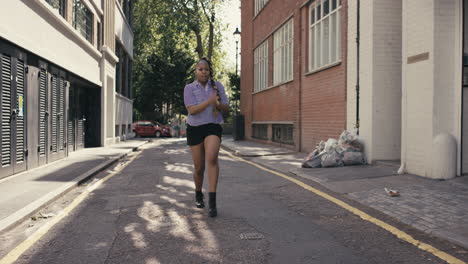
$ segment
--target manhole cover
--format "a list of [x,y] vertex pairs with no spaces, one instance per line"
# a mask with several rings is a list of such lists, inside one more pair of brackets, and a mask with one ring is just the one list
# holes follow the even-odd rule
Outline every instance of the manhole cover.
[[240,233],[240,238],[244,240],[257,240],[262,239],[265,237],[262,234],[258,233],[242,233],[241,235]]

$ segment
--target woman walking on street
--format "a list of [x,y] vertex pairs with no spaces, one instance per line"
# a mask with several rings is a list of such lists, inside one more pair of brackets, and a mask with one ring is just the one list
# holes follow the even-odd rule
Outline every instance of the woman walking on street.
[[219,172],[218,156],[221,142],[222,128],[220,124],[224,122],[221,112],[225,112],[229,111],[228,101],[222,84],[213,80],[213,72],[210,60],[203,58],[196,63],[195,74],[195,81],[185,86],[184,91],[184,103],[188,111],[187,126],[187,143],[190,147],[194,168],[193,175],[195,186],[195,195],[196,205],[199,209],[204,207],[204,197],[202,190],[206,162],[209,182],[209,216],[213,217],[217,216],[216,200],[216,194]]

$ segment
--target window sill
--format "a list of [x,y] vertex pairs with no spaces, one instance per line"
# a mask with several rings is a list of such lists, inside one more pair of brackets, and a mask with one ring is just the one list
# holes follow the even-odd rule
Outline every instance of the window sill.
[[115,92],[116,96],[116,97],[128,102],[129,103],[133,103],[133,100],[117,92]]
[[285,84],[290,83],[294,81],[294,79],[293,79],[280,83],[276,84],[272,86],[270,86],[262,90],[258,91],[252,93],[252,95],[260,93],[274,88],[281,86]]
[[316,69],[312,71],[306,72],[304,75],[306,76],[323,71],[337,66],[341,64],[341,61],[337,61],[339,62],[335,62],[335,63],[324,66],[323,66],[320,68]]

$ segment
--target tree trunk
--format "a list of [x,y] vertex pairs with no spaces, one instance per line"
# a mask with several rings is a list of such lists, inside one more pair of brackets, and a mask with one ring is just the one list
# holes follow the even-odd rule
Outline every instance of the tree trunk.
[[208,59],[211,60],[213,52],[214,38],[214,25],[215,17],[214,10],[211,17],[211,19],[209,22],[209,35],[208,52]]

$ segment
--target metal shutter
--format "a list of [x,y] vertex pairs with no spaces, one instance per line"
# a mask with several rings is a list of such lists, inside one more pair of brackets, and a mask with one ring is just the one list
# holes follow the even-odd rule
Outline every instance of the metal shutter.
[[78,120],[77,135],[77,145],[83,145],[84,141],[84,133],[83,135],[84,129],[84,121],[82,120]]
[[58,121],[57,112],[57,76],[53,75],[51,79],[52,88],[51,105],[52,108],[50,118],[51,116],[51,152],[53,153],[57,152],[57,125]]
[[40,81],[39,86],[39,156],[44,156],[46,153],[46,124],[47,120],[46,115],[46,95],[47,97],[46,88],[47,90],[46,83],[46,73],[45,69],[41,69],[39,81]]
[[75,121],[73,110],[74,112],[74,93],[72,88],[70,88],[69,91],[69,111],[68,120],[69,118],[68,125],[68,142],[67,146],[69,151],[74,151],[75,149],[75,129],[74,131],[75,123],[74,125]]
[[0,55],[1,60],[2,70],[1,104],[1,130],[2,134],[1,155],[1,163],[2,167],[9,166],[11,163],[11,125],[10,121],[11,109],[11,82],[12,78],[11,69],[11,57],[4,55]]
[[65,125],[66,125],[64,117],[65,117],[65,91],[66,85],[65,87],[65,82],[61,77],[59,80],[59,95],[58,104],[59,110],[58,108],[59,114],[59,149],[60,151],[64,150],[65,132]]
[[17,112],[16,121],[16,163],[24,162],[25,156],[24,150],[25,150],[25,99],[25,69],[24,62],[20,60],[17,60],[17,68],[16,70],[17,74],[16,79],[17,83],[16,90],[16,108]]

